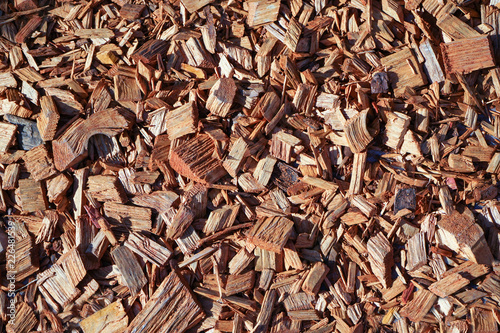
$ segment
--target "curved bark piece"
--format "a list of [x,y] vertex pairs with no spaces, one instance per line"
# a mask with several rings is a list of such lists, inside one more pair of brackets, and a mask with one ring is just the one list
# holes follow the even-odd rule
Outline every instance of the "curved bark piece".
[[346,122],[344,129],[348,143],[350,148],[353,153],[359,153],[365,150],[366,148],[371,142],[374,139],[368,130],[367,117],[368,111],[362,111],[354,117]]
[[93,135],[100,134],[108,136],[116,135],[122,132],[126,129],[131,129],[133,123],[134,115],[125,109],[116,108],[114,109],[109,109],[93,114],[88,119],[78,119],[62,134],[60,138],[52,142],[55,165],[58,170],[62,171],[80,162],[85,156],[87,152],[88,141]]

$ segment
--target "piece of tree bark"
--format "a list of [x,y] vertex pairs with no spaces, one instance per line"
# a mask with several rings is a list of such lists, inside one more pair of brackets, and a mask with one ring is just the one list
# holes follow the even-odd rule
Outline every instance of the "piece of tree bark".
[[367,243],[370,264],[374,274],[385,289],[391,286],[392,280],[391,276],[392,270],[392,266],[394,265],[393,254],[393,250],[391,245],[388,240],[382,232],[379,232],[377,235],[370,238]]
[[147,64],[155,64],[157,61],[157,55],[163,54],[167,51],[168,47],[168,43],[166,41],[157,39],[151,39],[145,43],[132,54],[132,58],[136,61],[141,61]]
[[328,266],[320,262],[318,262],[313,265],[308,274],[302,286],[303,291],[311,295],[317,295],[322,283],[326,277],[329,271]]
[[120,271],[123,281],[124,285],[128,287],[132,296],[137,295],[142,288],[146,285],[147,279],[144,274],[139,263],[136,258],[132,251],[130,251],[127,247],[123,246],[117,246],[111,253],[113,259],[115,263]]
[[95,200],[103,202],[111,201],[112,202],[124,203],[128,200],[122,185],[117,177],[110,175],[96,175],[88,177],[87,186],[87,193],[92,196]]
[[84,333],[97,333],[105,331],[105,332],[116,333],[123,332],[127,328],[128,324],[128,318],[121,300],[119,300],[114,302],[102,309],[96,312],[92,315],[86,318],[80,322],[80,326]]
[[195,181],[207,184],[213,183],[222,177],[226,172],[219,160],[213,157],[213,153],[215,148],[213,142],[208,135],[200,135],[173,149],[171,154],[170,163],[171,167],[180,174]]
[[17,186],[20,173],[20,164],[16,163],[12,163],[14,164],[10,164],[5,168],[4,175],[2,178],[2,189],[7,190],[14,190]]
[[21,201],[22,203],[23,211],[29,213],[29,212],[42,211],[48,209],[48,204],[43,185],[41,182],[30,179],[20,179],[19,182],[19,189]]
[[213,114],[222,117],[227,117],[230,112],[231,107],[236,93],[236,86],[232,78],[220,78],[213,86],[210,91],[209,96],[206,103],[206,108]]
[[15,306],[16,316],[11,320],[10,320],[6,326],[6,333],[27,333],[31,331],[37,324],[37,319],[34,312],[30,306],[26,302],[21,302],[20,304]]
[[203,229],[203,234],[209,235],[226,228],[231,227],[234,223],[238,214],[240,207],[239,203],[235,205],[227,206],[215,210],[211,212],[207,220]]
[[165,117],[166,127],[167,133],[170,140],[174,140],[183,136],[190,134],[195,133],[196,129],[197,119],[197,112],[195,104],[191,102],[180,107],[175,109],[168,112]]
[[373,139],[367,127],[367,113],[368,112],[364,111],[357,114],[352,118],[347,121],[344,126],[344,129],[349,146],[354,153],[360,153],[365,150],[372,140]]
[[224,160],[223,165],[226,170],[232,177],[236,177],[243,163],[245,158],[249,155],[248,145],[244,139],[240,137],[236,141],[232,146],[226,159]]
[[483,231],[480,226],[476,224],[473,218],[466,213],[460,213],[455,210],[452,214],[444,217],[439,221],[438,226],[439,226],[438,235],[441,243],[442,243],[452,250],[462,252],[468,259],[480,264],[491,265],[493,259],[490,248],[488,246]]
[[34,180],[39,181],[44,180],[53,176],[57,173],[52,159],[45,145],[41,145],[32,149],[25,154],[23,158],[25,162],[26,167],[31,176]]
[[152,212],[150,208],[139,207],[112,202],[104,202],[104,214],[108,219],[109,222],[112,226],[113,232],[124,233],[128,233],[129,228],[133,231],[140,231],[144,230],[147,231],[151,230],[152,222]]
[[270,154],[275,157],[284,161],[287,163],[291,163],[292,154],[292,150],[300,145],[301,140],[290,134],[280,131],[272,136],[271,144],[270,149]]
[[423,320],[425,315],[429,312],[437,298],[438,297],[429,291],[424,289],[419,289],[414,296],[414,298],[401,309],[401,315],[415,322],[419,322]]
[[172,255],[172,251],[165,246],[148,238],[137,232],[132,232],[129,236],[127,240],[124,244],[129,249],[136,254],[142,257],[150,262],[160,266],[166,265],[167,261]]
[[249,8],[247,22],[250,27],[254,27],[274,22],[277,18],[279,13],[279,9],[281,1],[267,0],[261,0],[249,2]]
[[143,12],[146,7],[145,5],[135,4],[125,4],[120,10],[120,15],[123,19],[130,20],[135,20],[141,17],[142,12]]
[[54,309],[59,311],[60,309],[65,307],[75,300],[80,295],[80,291],[74,287],[67,274],[60,265],[56,264],[50,268],[39,274],[38,275],[38,289],[45,298],[48,304]]
[[[29,150],[44,143],[41,138],[38,130],[36,122],[19,117],[12,115],[8,114],[4,116],[4,119],[14,125],[17,125],[17,143],[20,149]],[[8,128],[8,133],[10,132]]]
[[37,15],[35,15],[22,27],[16,35],[15,38],[16,43],[24,43],[27,38],[36,30],[41,23],[43,19]]
[[141,311],[130,323],[125,333],[145,333],[154,330],[159,333],[176,332],[183,332],[197,324],[205,315],[202,309],[194,295],[181,275],[173,270],[163,281],[150,298]]
[[6,152],[14,143],[14,137],[16,132],[17,126],[13,124],[4,123],[0,123],[0,152]]
[[40,100],[41,112],[37,120],[37,124],[40,134],[41,138],[45,141],[49,141],[54,139],[60,117],[58,109],[52,97],[50,96],[42,96]]
[[479,36],[481,37],[470,38],[457,40],[449,43],[444,43],[440,44],[441,50],[446,71],[448,75],[455,73],[469,73],[473,71],[485,68],[494,67],[494,61],[492,51],[491,43],[488,36]]
[[268,217],[270,218],[263,219],[256,223],[254,227],[249,232],[247,236],[249,241],[255,245],[265,250],[281,253],[293,229],[293,222],[283,217]]
[[257,182],[263,186],[267,186],[272,174],[275,164],[277,161],[274,157],[270,156],[267,156],[267,157],[260,160],[257,165],[253,174],[253,176],[256,180]]
[[84,120],[80,118],[73,122],[60,137],[52,142],[55,166],[60,172],[80,162],[85,156],[89,139],[96,134],[103,134],[109,136],[118,134],[127,129],[131,128],[133,122],[129,112],[122,109],[107,109],[107,110],[91,115],[88,119]]
[[418,233],[408,240],[407,246],[408,257],[407,270],[411,271],[415,270],[421,267],[427,263],[427,253],[425,237],[424,233]]
[[404,48],[399,51],[383,58],[381,60],[382,65],[386,67],[391,85],[395,91],[396,95],[406,87],[416,88],[425,84],[426,80],[420,68],[420,66],[417,60],[413,54],[410,48]]
[[267,332],[267,329],[272,316],[273,308],[277,298],[277,294],[276,290],[268,290],[265,295],[264,298],[261,309],[258,315],[253,333],[263,333]]

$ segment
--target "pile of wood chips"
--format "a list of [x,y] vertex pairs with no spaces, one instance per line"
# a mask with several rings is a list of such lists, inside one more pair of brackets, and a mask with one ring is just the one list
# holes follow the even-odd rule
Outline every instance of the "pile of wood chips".
[[[306,332],[310,333],[409,332],[498,333],[500,315],[500,204],[497,200],[500,163],[500,69],[500,13],[498,1],[450,0],[232,0],[219,2],[214,0],[0,0],[0,176],[1,250],[0,331],[9,333],[50,332],[116,333],[197,332]],[[7,273],[6,228],[15,231],[16,318],[10,320]]]

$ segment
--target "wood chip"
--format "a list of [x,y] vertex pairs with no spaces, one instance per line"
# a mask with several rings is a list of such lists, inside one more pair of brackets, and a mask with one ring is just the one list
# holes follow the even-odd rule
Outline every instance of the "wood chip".
[[269,217],[258,222],[250,231],[248,235],[248,240],[257,246],[267,251],[272,251],[277,253],[281,252],[293,228],[293,222],[283,217]]
[[49,332],[252,332],[256,333],[301,332],[496,332],[500,321],[500,284],[498,264],[500,257],[500,210],[498,184],[500,172],[500,44],[498,38],[500,13],[497,1],[380,0],[374,1],[279,0],[217,1],[210,0],[144,1],[109,0],[72,1],[0,0],[0,215],[0,265],[14,291],[6,283],[0,293],[0,331],[10,333]]

